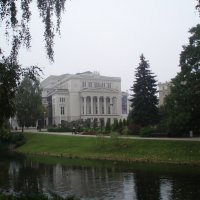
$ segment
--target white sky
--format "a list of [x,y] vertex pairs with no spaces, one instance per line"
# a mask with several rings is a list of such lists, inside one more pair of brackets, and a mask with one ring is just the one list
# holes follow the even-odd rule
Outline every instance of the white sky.
[[[95,0],[72,0],[66,2],[66,12],[62,15],[61,32],[61,37],[57,36],[55,39],[55,62],[51,65],[46,56],[44,48],[43,29],[43,25],[38,18],[39,14],[33,5],[33,12],[31,24],[32,41],[31,43],[32,47],[28,52],[25,48],[20,51],[19,62],[23,66],[37,65],[43,69],[45,78],[50,75],[58,75],[66,73],[76,73],[86,71],[97,71],[106,76],[122,77],[122,90],[129,90],[134,80],[135,68],[138,67],[139,57],[142,52],[149,62],[152,72],[156,74],[158,82],[163,82],[168,81],[175,76],[179,69],[179,56],[182,49],[182,45],[187,44],[189,35],[188,30],[197,24],[200,20],[198,13],[195,9],[196,0]],[[0,42],[3,46],[4,50],[8,48],[4,42],[5,40],[2,36],[4,29],[0,30]]]

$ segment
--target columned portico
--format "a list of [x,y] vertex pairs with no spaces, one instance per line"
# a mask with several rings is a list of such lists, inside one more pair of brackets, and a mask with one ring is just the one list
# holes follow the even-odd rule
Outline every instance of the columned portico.
[[120,117],[117,109],[117,102],[118,97],[116,96],[108,96],[88,95],[83,95],[85,96],[81,96],[81,118],[85,119],[88,118],[94,119],[95,118],[99,119],[99,120],[104,118],[105,124],[107,118],[112,119]]

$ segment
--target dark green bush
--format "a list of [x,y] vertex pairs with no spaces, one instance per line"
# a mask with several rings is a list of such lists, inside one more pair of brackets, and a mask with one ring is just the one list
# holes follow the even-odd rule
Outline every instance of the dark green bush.
[[159,126],[151,127],[153,126],[147,126],[149,127],[144,127],[140,129],[140,136],[145,137],[168,137],[168,134],[161,129],[160,128]]
[[72,129],[67,127],[50,127],[49,129],[48,127],[48,132],[72,132]]
[[22,133],[12,133],[11,132],[10,137],[9,143],[17,145],[16,146],[16,147],[20,146],[24,144],[25,144],[26,140],[26,139]]
[[140,129],[139,135],[143,137],[152,137],[154,133],[155,134],[157,130],[155,127],[147,126],[148,127],[144,127]]
[[4,142],[8,142],[10,138],[10,131],[4,127],[0,128],[0,141]]

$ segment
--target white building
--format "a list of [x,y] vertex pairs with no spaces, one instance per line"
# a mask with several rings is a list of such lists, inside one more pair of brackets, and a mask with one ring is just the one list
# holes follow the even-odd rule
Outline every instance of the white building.
[[60,124],[62,120],[66,121],[70,121],[82,119],[84,120],[89,119],[93,120],[96,117],[99,121],[103,119],[105,124],[108,119],[113,123],[114,119],[120,119],[127,118],[129,108],[128,107],[128,93],[124,92],[121,92],[121,78],[117,77],[111,77],[103,76],[96,72],[93,73],[88,71],[87,72],[74,74],[66,74],[58,76],[50,76],[41,82],[43,102],[48,108],[48,123],[46,118],[46,124]]
[[171,82],[167,82],[163,83],[159,83],[158,85],[159,89],[159,106],[162,106],[164,104],[164,100],[166,96],[170,94],[170,92]]

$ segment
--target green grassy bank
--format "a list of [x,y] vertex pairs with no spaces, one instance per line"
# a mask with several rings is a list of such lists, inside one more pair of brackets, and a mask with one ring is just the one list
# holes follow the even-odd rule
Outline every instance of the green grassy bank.
[[116,137],[106,138],[100,136],[95,138],[89,137],[82,137],[64,136],[41,134],[32,134],[26,133],[27,143],[17,149],[18,152],[27,153],[25,154],[44,155],[59,156],[71,158],[97,159],[102,160],[125,161],[131,162],[134,161],[149,162],[164,163],[191,164],[196,165],[200,165],[200,142],[196,141],[177,141],[155,140],[144,140],[124,139],[120,139]]

